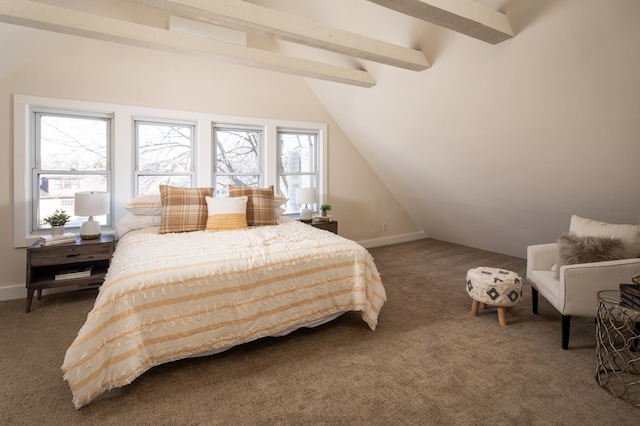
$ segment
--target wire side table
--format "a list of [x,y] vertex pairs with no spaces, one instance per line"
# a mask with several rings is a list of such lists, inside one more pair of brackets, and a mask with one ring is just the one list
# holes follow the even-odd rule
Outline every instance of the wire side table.
[[620,291],[614,290],[598,292],[598,306],[596,332],[596,378],[600,386],[606,389],[614,395],[629,402],[635,406],[640,408],[640,309],[630,307],[620,300]]

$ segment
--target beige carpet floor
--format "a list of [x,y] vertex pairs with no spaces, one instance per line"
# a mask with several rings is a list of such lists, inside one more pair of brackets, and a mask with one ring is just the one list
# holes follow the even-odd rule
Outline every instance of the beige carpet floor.
[[640,410],[601,389],[595,379],[595,326],[593,320],[574,318],[569,352],[560,348],[560,316],[544,299],[540,299],[540,316],[531,314],[530,286],[525,285],[525,300],[516,307],[507,327],[499,327],[495,309],[483,310],[477,318],[470,315],[471,301],[466,293],[464,283],[467,269],[482,265],[506,268],[525,276],[525,260],[427,239],[413,242],[371,249],[388,293],[388,301],[382,311],[377,331],[371,332],[357,313],[350,313],[318,328],[301,330],[285,337],[263,339],[213,356],[176,362],[151,369],[130,385],[111,391],[79,410],[74,410],[69,390],[60,369],[64,354],[91,308],[95,292],[73,292],[46,296],[35,302],[30,314],[24,314],[24,300],[0,302],[0,425],[288,425],[640,425]]

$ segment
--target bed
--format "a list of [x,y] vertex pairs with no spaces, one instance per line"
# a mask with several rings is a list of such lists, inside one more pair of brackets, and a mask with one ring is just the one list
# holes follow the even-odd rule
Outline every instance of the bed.
[[62,368],[71,390],[75,407],[80,408],[107,390],[128,384],[153,366],[185,358],[214,354],[240,344],[268,336],[280,336],[302,327],[313,327],[327,322],[348,311],[358,311],[370,330],[375,330],[379,313],[386,299],[385,291],[372,257],[363,247],[348,239],[288,218],[279,217],[275,225],[211,232],[203,230],[179,233],[160,233],[157,220],[146,220],[123,231],[109,269],[92,309],[72,345],[68,348]]

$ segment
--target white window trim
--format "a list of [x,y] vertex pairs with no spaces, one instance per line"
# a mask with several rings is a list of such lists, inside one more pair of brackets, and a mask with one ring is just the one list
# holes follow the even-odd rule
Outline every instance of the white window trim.
[[[326,123],[301,122],[199,113],[113,104],[18,95],[13,96],[14,109],[14,247],[28,247],[39,237],[39,233],[31,232],[29,210],[30,198],[31,166],[30,157],[31,153],[30,130],[32,125],[31,108],[35,107],[111,114],[113,118],[113,143],[111,157],[113,216],[112,221],[114,225],[127,214],[124,205],[134,197],[135,180],[135,135],[134,120],[182,120],[196,123],[196,133],[194,143],[195,186],[211,186],[213,173],[213,144],[212,135],[213,123],[223,123],[230,125],[262,127],[264,140],[263,168],[265,181],[264,186],[276,185],[277,175],[277,136],[278,128],[309,130],[318,131],[319,157],[318,170],[320,174],[318,185],[319,203],[324,203],[327,197],[328,181],[327,152],[327,127]],[[103,229],[104,234],[114,233],[114,229]]]
[[[154,118],[133,116],[132,123],[131,122],[133,137],[133,162],[134,166],[133,175],[133,187],[134,192],[133,197],[138,196],[138,178],[142,175],[149,174],[159,176],[164,175],[168,176],[175,175],[181,175],[190,176],[193,182],[197,181],[195,174],[196,170],[196,147],[198,139],[198,123],[193,121],[180,120],[167,118],[155,117]],[[192,152],[192,158],[189,172],[179,173],[159,173],[153,174],[139,171],[139,150],[137,134],[137,123],[156,124],[181,125],[193,127]]]
[[[315,168],[315,172],[311,173],[301,173],[304,175],[314,176],[317,183],[317,198],[315,203],[318,212],[320,207],[324,202],[325,198],[323,188],[326,188],[326,179],[324,182],[320,182],[321,178],[326,176],[324,162],[326,158],[326,144],[320,144],[321,139],[322,137],[319,130],[304,128],[298,128],[278,126],[276,130],[276,138],[281,133],[303,133],[314,134],[316,135],[315,154],[316,161]],[[278,169],[276,166],[276,182],[280,176],[278,173]],[[295,215],[299,213],[285,213],[288,215]],[[277,155],[280,155],[280,149],[277,149]]]
[[227,176],[224,174],[218,174],[216,169],[217,161],[217,157],[215,134],[217,128],[224,129],[233,129],[253,131],[261,131],[262,142],[258,148],[259,152],[258,155],[260,163],[258,172],[259,178],[259,185],[263,187],[268,186],[266,177],[268,161],[266,161],[265,157],[268,151],[265,131],[266,133],[266,126],[251,126],[244,124],[233,123],[235,124],[212,122],[212,136],[211,141],[212,145],[212,155],[211,159],[212,163],[212,185],[215,189],[217,182],[214,181],[220,176]]

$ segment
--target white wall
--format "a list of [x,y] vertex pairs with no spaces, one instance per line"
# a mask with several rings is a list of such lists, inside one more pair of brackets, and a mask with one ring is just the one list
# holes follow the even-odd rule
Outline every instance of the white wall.
[[[0,222],[12,227],[13,221],[13,135],[12,94],[131,105],[238,116],[260,117],[287,120],[328,123],[329,178],[328,201],[333,207],[332,213],[339,222],[340,234],[356,240],[367,240],[371,244],[381,243],[402,236],[409,238],[423,238],[421,230],[401,207],[393,195],[374,173],[336,123],[300,78],[186,57],[68,36],[59,36],[60,41],[0,79],[0,153]],[[5,230],[0,245],[0,300],[25,296],[25,249],[14,249],[10,230]],[[50,38],[50,34],[43,31],[20,29],[19,34],[32,38],[33,43]],[[389,224],[389,231],[382,232],[382,219]]]
[[[515,38],[494,46],[391,11],[368,2],[319,1],[263,0],[265,4],[406,46],[422,48],[433,67],[418,73],[360,61],[376,80],[378,85],[365,91],[308,80],[308,84],[360,152],[411,215],[430,237],[523,257],[529,244],[553,241],[568,228],[571,214],[618,223],[640,223],[640,3],[636,0],[527,0],[479,1],[502,5],[516,33]],[[306,54],[291,44],[282,44],[284,53]]]

